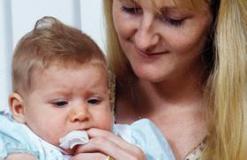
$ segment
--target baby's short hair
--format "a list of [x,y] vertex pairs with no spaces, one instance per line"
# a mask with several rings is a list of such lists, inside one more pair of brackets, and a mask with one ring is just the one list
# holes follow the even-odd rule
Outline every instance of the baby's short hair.
[[[31,87],[32,74],[34,70],[39,69],[44,69],[52,65],[61,65],[65,67],[69,67],[71,66],[76,67],[81,65],[92,61],[96,61],[102,63],[106,68],[106,63],[104,55],[99,48],[92,39],[78,29],[68,26],[64,24],[58,20],[52,17],[44,17],[39,20],[36,23],[33,30],[22,37],[17,46],[14,52],[14,55],[12,63],[12,83],[13,91],[18,93],[21,92],[26,92],[30,91]],[[107,69],[106,72],[107,75]]]

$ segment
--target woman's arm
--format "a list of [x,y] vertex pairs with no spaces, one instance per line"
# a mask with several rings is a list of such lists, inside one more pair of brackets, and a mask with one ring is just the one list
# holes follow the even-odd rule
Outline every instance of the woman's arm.
[[93,160],[91,159],[98,160],[103,160],[107,158],[107,156],[111,156],[114,160],[146,160],[145,155],[141,149],[134,145],[130,144],[119,137],[108,131],[93,128],[88,130],[88,134],[90,138],[90,140],[88,144],[80,146],[77,150],[77,154],[70,160]]
[[16,154],[12,154],[7,157],[6,160],[37,160],[33,155],[25,153],[14,153]]

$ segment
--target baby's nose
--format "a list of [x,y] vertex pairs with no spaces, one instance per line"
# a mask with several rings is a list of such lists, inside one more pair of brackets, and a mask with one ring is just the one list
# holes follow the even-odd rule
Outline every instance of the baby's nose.
[[70,111],[69,116],[69,120],[72,122],[79,122],[88,121],[89,119],[89,113],[87,109],[74,109]]

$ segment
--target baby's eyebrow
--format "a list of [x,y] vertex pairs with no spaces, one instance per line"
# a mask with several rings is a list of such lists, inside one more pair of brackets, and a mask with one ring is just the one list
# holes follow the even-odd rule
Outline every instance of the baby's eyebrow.
[[62,96],[60,95],[66,96],[68,96],[71,95],[67,92],[63,90],[53,90],[55,91],[50,91],[45,93],[45,96],[49,97],[50,96]]

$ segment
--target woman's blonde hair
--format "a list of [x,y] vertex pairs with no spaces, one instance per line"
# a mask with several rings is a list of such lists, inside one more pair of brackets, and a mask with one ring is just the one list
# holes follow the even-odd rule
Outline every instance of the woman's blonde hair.
[[214,66],[208,79],[208,92],[206,95],[209,101],[209,110],[208,114],[210,118],[209,126],[208,147],[205,153],[205,159],[228,160],[247,160],[246,150],[247,151],[247,106],[246,100],[247,96],[247,0],[221,0],[220,3],[215,34],[215,38],[214,43],[215,47],[214,58],[215,56]]
[[[209,58],[209,70],[208,77],[205,83],[204,93],[205,103],[207,101],[208,109],[206,114],[208,118],[208,129],[207,146],[202,157],[203,160],[247,160],[247,106],[246,102],[247,94],[247,0],[212,0],[208,2],[211,6],[214,19],[210,35],[213,39],[210,44],[212,49],[210,51],[211,58]],[[109,63],[112,70],[116,75],[118,96],[119,92],[128,92],[130,89],[132,81],[136,78],[132,71],[130,64],[124,55],[117,38],[112,19],[112,0],[105,0],[104,2],[105,22],[107,38],[107,50]],[[190,0],[193,4],[200,1],[198,0]]]

